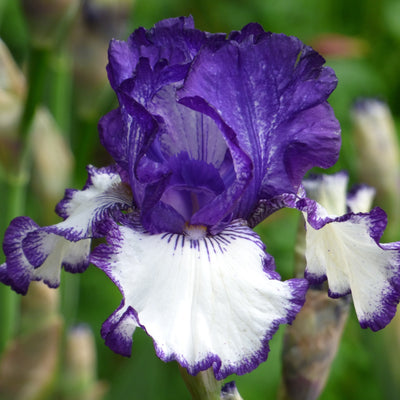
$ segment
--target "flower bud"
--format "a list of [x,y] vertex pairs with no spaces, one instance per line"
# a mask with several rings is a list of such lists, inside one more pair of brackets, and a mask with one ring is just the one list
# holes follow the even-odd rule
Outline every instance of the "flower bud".
[[33,157],[35,168],[34,183],[38,193],[43,200],[48,204],[55,204],[64,193],[64,189],[69,183],[73,166],[73,156],[69,147],[52,116],[46,108],[39,108],[35,117],[32,128],[31,141]]
[[0,38],[0,92],[4,92],[20,97],[24,95],[26,90],[25,87],[26,84],[24,75],[19,68],[13,58],[10,52],[4,42]]
[[74,14],[79,5],[79,0],[22,0],[22,9],[25,15],[33,43],[42,47],[51,47],[56,37],[59,30],[66,18],[70,15]]
[[[45,107],[37,108],[32,124],[31,144],[35,169],[34,182],[39,194],[46,203],[53,205],[63,195],[64,189],[68,184],[73,164],[73,158],[69,147],[49,111]],[[23,111],[23,104],[26,93],[26,79],[16,64],[4,43],[0,39],[0,165],[8,172],[15,170],[15,165],[21,146],[18,130]]]
[[22,99],[25,95],[26,89],[26,85],[25,78],[15,62],[9,50],[2,40],[0,40],[0,164],[3,169],[7,171],[12,170],[18,155],[19,147],[17,136],[17,131],[18,125],[22,112]]
[[389,216],[389,220],[394,228],[399,222],[400,211],[398,205],[400,200],[399,175],[399,164],[400,160],[399,147],[394,122],[391,113],[387,104],[376,99],[364,99],[357,101],[352,111],[352,117],[354,125],[354,135],[358,157],[358,164],[359,180],[376,188],[376,204],[385,209]]
[[67,335],[65,363],[65,369],[63,375],[63,399],[86,400],[93,400],[100,399],[106,390],[106,386],[102,383],[96,381],[96,352],[93,334],[88,326],[84,325],[80,325],[71,329]]

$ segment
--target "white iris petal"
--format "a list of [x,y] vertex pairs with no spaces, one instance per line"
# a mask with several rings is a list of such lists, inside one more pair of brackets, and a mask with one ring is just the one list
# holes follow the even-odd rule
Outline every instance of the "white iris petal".
[[79,270],[79,266],[86,266],[88,262],[88,256],[90,249],[90,239],[86,239],[75,242],[71,242],[60,236],[50,234],[46,234],[43,236],[42,249],[43,253],[48,254],[47,258],[40,267],[32,270],[32,280],[44,280],[49,286],[54,287],[58,286],[60,281],[60,274],[61,270],[58,266],[64,265],[73,266],[69,268],[70,271]]
[[384,314],[385,296],[392,291],[389,281],[395,274],[394,266],[397,264],[398,250],[385,250],[378,246],[369,233],[368,220],[360,217],[347,221],[329,223],[319,230],[315,230],[308,225],[307,234],[307,249],[306,253],[307,263],[307,273],[319,276],[326,275],[328,280],[330,292],[335,296],[344,295],[351,291],[357,315],[360,321],[372,321],[376,316]]
[[308,200],[303,212],[307,220],[306,245],[306,277],[312,281],[328,280],[330,296],[337,297],[345,295],[351,292],[356,312],[361,325],[376,330],[383,328],[393,317],[399,298],[399,285],[397,277],[399,266],[399,245],[395,243],[384,245],[377,243],[383,231],[386,219],[382,210],[375,209],[368,213],[375,190],[363,185],[347,199],[347,204],[353,212],[337,214],[338,209],[342,208],[346,201],[345,193],[343,192],[347,179],[345,174],[340,173],[330,177],[324,176],[306,184],[307,195],[314,195],[313,199],[317,201]]
[[129,190],[121,181],[119,174],[115,172],[111,172],[105,169],[97,169],[90,166],[89,171],[91,183],[85,190],[74,191],[70,199],[66,201],[63,207],[63,211],[68,217],[63,221],[53,226],[54,233],[60,232],[60,234],[66,233],[73,240],[77,240],[72,236],[91,236],[93,232],[93,225],[98,221],[102,220],[112,208],[121,205],[127,207],[132,204],[132,195]]
[[279,281],[279,276],[272,270],[274,261],[264,252],[264,246],[259,237],[249,228],[237,221],[218,235],[195,240],[184,235],[172,234],[151,235],[122,226],[117,228],[119,239],[110,250],[107,262],[104,262],[104,248],[91,260],[104,269],[124,294],[124,307],[116,312],[120,315],[131,307],[136,311],[138,322],[154,340],[158,356],[165,361],[176,359],[192,373],[213,366],[218,380],[233,372],[244,373],[254,369],[258,364],[266,359],[268,350],[267,342],[280,324],[291,322],[303,303],[307,285],[304,280]]

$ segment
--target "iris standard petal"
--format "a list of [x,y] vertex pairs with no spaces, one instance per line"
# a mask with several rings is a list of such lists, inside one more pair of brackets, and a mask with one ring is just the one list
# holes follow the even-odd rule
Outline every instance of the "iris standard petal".
[[199,100],[190,102],[189,99],[202,99],[233,131],[238,144],[251,158],[254,166],[253,179],[242,199],[237,212],[238,216],[246,218],[261,197],[268,198],[285,192],[296,193],[305,172],[313,166],[329,167],[337,160],[340,144],[340,127],[330,107],[326,102],[328,96],[336,85],[336,78],[332,70],[323,66],[323,58],[295,38],[282,35],[263,33],[255,35],[248,29],[239,42],[232,40],[220,46],[204,46],[195,59],[182,88],[178,92],[181,102],[198,110]]
[[166,60],[169,65],[189,63],[191,61],[205,41],[211,36],[223,40],[226,36],[222,34],[215,34],[213,35],[194,29],[194,22],[192,17],[179,17],[161,21],[156,24],[150,29],[139,28],[130,36],[126,42],[114,40],[110,42],[109,55],[109,63],[107,67],[108,75],[112,87],[115,91],[123,81],[132,77],[140,58],[147,58],[153,68],[159,60]]
[[206,115],[192,110],[177,102],[175,89],[171,87],[167,87],[157,92],[148,106],[149,112],[162,118],[162,123],[161,132],[157,140],[160,142],[160,146],[165,157],[175,155],[182,152],[186,152],[192,160],[200,160],[212,164],[218,169],[223,163],[228,147],[222,133],[213,119]]
[[[120,102],[122,98],[125,106],[120,109],[121,115],[127,115],[123,124],[128,127],[129,135],[129,147],[125,149],[120,148],[122,152],[129,153],[129,173],[131,186],[136,204],[145,213],[153,208],[161,198],[168,185],[167,180],[173,179],[174,172],[170,167],[170,159],[182,153],[188,154],[193,162],[205,161],[204,166],[210,164],[219,174],[225,185],[225,191],[216,194],[214,198],[197,211],[191,223],[196,224],[206,224],[214,232],[220,230],[226,223],[221,223],[231,214],[236,202],[243,193],[252,176],[252,166],[249,158],[236,143],[235,138],[229,127],[222,122],[203,113],[194,110],[176,102],[176,96],[174,87],[165,87],[157,92],[148,104],[146,109],[126,94],[120,95]],[[148,224],[150,217],[143,214],[143,223],[152,233],[160,233],[156,225],[165,226],[164,222]],[[115,143],[110,138],[109,143]],[[180,168],[184,169],[184,164]]]
[[176,360],[193,375],[212,366],[217,379],[222,379],[232,373],[243,374],[252,370],[267,358],[269,340],[280,324],[291,322],[303,304],[308,284],[303,280],[280,281],[279,276],[274,270],[273,260],[264,250],[264,245],[256,234],[238,220],[216,236],[207,236],[204,229],[189,227],[185,235],[169,234],[152,235],[124,226],[115,226],[108,237],[109,245],[101,245],[92,252],[91,261],[106,272],[123,293],[123,303],[104,325],[103,334],[106,341],[116,351],[122,351],[125,355],[130,354],[131,335],[136,326],[141,326],[153,338],[157,355],[164,361]]
[[101,118],[98,125],[99,135],[101,144],[105,147],[110,155],[121,168],[128,170],[129,158],[128,154],[129,132],[130,122],[126,112],[122,107],[111,111]]

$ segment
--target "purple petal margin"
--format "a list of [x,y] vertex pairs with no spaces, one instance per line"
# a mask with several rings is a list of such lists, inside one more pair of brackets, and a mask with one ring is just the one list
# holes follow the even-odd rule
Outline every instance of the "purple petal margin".
[[3,249],[6,256],[6,264],[2,265],[0,277],[2,283],[10,286],[15,291],[20,294],[26,294],[30,283],[32,279],[33,266],[29,262],[25,255],[22,247],[22,243],[28,233],[32,232],[39,228],[37,224],[34,221],[27,217],[18,217],[11,222],[5,233],[3,245]]
[[[62,265],[70,272],[82,272],[88,267],[89,263],[88,255],[89,249],[88,242],[86,245],[70,243],[65,239],[47,232],[28,217],[18,217],[13,220],[6,231],[3,244],[4,252],[6,256],[6,263],[1,266],[0,273],[0,281],[9,286],[18,293],[22,294],[26,294],[31,281],[42,280],[50,287],[54,288],[59,286],[59,271]],[[57,264],[48,266],[43,270],[38,269],[45,263],[47,259],[53,252],[57,252]],[[64,253],[57,248],[60,244],[60,240],[66,242],[61,244],[64,248]]]

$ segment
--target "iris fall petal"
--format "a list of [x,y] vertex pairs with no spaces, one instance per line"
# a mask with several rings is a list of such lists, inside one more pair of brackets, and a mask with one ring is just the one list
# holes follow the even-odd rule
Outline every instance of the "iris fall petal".
[[189,231],[186,235],[166,234],[153,235],[117,225],[108,237],[109,245],[102,245],[92,253],[91,261],[106,272],[122,292],[124,299],[120,307],[105,324],[102,331],[106,341],[112,345],[114,350],[125,353],[130,351],[131,335],[136,326],[141,326],[153,339],[158,356],[165,361],[176,360],[192,374],[213,367],[216,379],[222,379],[231,373],[242,374],[250,371],[267,358],[269,340],[280,324],[291,322],[303,304],[307,283],[297,279],[282,282],[274,269],[273,259],[264,251],[264,246],[259,237],[250,229],[238,220],[216,236],[204,236],[204,231]]

